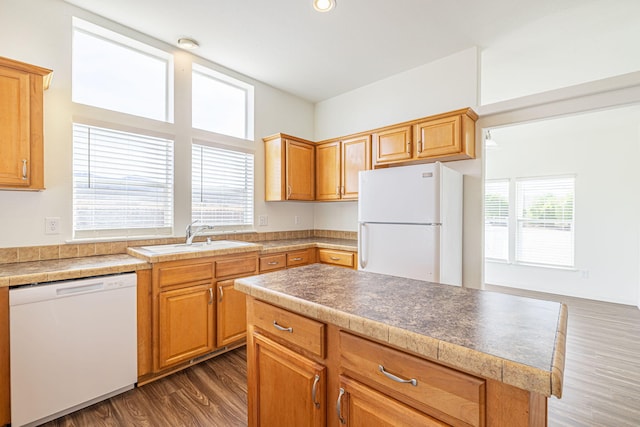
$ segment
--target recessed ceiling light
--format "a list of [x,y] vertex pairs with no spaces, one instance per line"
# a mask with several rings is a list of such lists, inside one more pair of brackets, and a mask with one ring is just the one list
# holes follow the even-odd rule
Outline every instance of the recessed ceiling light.
[[333,9],[336,5],[335,0],[313,0],[313,6],[316,11],[323,12],[327,12]]
[[177,42],[178,47],[190,50],[198,48],[199,46],[198,42],[192,39],[188,38],[179,38]]

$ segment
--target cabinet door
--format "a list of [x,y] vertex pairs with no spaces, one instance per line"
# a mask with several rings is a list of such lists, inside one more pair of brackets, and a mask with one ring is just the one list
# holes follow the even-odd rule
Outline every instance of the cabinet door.
[[340,180],[341,176],[341,165],[340,158],[341,158],[340,141],[319,144],[316,148],[316,200],[335,200],[340,199],[341,189],[341,184]]
[[9,345],[10,341],[9,330],[9,287],[0,288],[0,425],[10,424],[10,383],[9,379],[10,373],[10,360]]
[[250,417],[249,424],[253,426],[269,427],[276,426],[317,427],[326,426],[326,368],[322,365],[315,362],[287,348],[259,335],[254,335],[254,356],[255,370],[249,377],[249,389],[257,391],[249,394],[249,407]]
[[159,293],[158,344],[158,364],[160,369],[179,363],[209,352],[214,349],[213,309],[214,311],[212,282],[207,282],[175,290],[167,291]]
[[359,179],[358,175],[360,171],[371,169],[371,135],[365,136],[342,141],[342,168],[341,183],[342,181],[341,195],[342,199],[357,199],[359,190]]
[[411,139],[412,135],[412,127],[409,125],[384,130],[373,134],[373,144],[374,144],[376,164],[393,162],[412,159],[413,155]]
[[340,377],[340,392],[336,408],[336,414],[341,424],[350,427],[412,427],[416,426],[435,427],[442,427],[447,425],[417,410],[347,377]]
[[216,347],[221,347],[242,339],[246,337],[246,295],[234,288],[234,280],[226,280],[217,283],[217,289],[218,293],[217,300],[217,326]]
[[426,158],[457,154],[462,152],[461,135],[461,115],[423,122],[414,125],[415,133],[415,138],[417,145],[417,157],[422,158]]
[[30,175],[29,170],[31,161],[30,156],[30,77],[28,73],[10,69],[0,68],[0,153],[0,185],[29,187],[30,183]]
[[297,141],[286,140],[286,200],[314,200],[315,192],[315,188],[314,183],[315,179],[314,168],[314,146],[312,145]]

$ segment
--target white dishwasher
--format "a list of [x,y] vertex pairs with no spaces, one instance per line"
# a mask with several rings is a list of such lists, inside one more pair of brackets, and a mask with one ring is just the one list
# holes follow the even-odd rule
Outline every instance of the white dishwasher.
[[136,273],[116,275],[11,288],[9,292],[10,306],[11,423],[12,427],[38,425],[132,388],[137,380]]

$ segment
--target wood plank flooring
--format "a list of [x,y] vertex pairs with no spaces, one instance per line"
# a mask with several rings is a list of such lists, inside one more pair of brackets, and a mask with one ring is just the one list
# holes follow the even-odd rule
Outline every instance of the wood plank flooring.
[[[567,347],[563,399],[552,397],[549,401],[549,427],[640,427],[640,310],[635,307],[490,286],[489,290],[564,302],[569,308]],[[231,427],[247,425],[246,390],[246,349],[240,348],[180,372],[46,424],[47,427],[122,426],[210,426]]]

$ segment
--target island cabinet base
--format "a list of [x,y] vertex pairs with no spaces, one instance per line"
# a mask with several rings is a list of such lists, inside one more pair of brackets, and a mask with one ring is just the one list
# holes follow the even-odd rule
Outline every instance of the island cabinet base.
[[498,381],[461,371],[350,331],[344,328],[249,297],[247,301],[247,337],[249,426],[289,425],[299,427],[424,426],[497,427],[543,427],[547,425],[547,400],[545,396],[520,389]]

